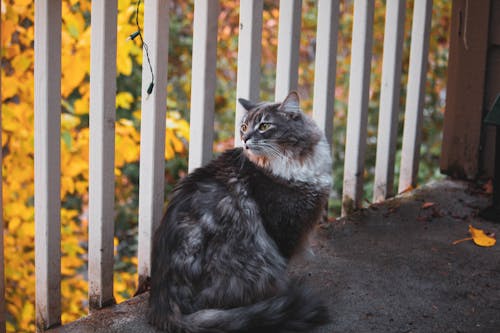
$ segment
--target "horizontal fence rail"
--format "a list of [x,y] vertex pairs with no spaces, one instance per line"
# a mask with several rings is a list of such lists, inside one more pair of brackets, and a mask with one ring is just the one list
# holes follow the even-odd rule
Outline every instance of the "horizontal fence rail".
[[[37,329],[41,331],[61,324],[60,179],[61,141],[61,0],[36,0],[35,5],[35,204],[36,315]],[[89,308],[95,310],[114,303],[113,291],[115,127],[117,16],[117,1],[92,1],[91,15],[92,33],[91,38],[89,196]],[[147,0],[144,4],[144,40],[149,47],[143,56],[141,115],[141,143],[139,187],[138,265],[139,285],[148,279],[151,266],[151,245],[154,232],[161,220],[164,206],[165,170],[165,132],[168,56],[169,37],[169,0]],[[367,133],[367,125],[375,0],[354,0],[354,12],[344,168],[342,213],[346,214],[362,206]],[[214,120],[216,81],[218,18],[221,8],[218,0],[195,0],[194,7],[191,92],[189,162],[190,171],[206,163],[213,157]],[[406,0],[387,0],[386,17],[375,183],[373,198],[377,202],[393,195],[401,74]],[[407,90],[399,191],[415,185],[418,168],[432,1],[414,1],[408,85]],[[314,79],[313,117],[332,143],[335,96],[336,62],[340,0],[318,0]],[[241,1],[239,26],[237,82],[237,97],[259,100],[261,50],[264,0]],[[302,1],[281,0],[280,5],[276,75],[275,98],[278,102],[298,86]],[[5,331],[3,237],[0,233],[0,333]],[[236,102],[236,125],[244,111]],[[238,145],[239,127],[235,126],[235,144]],[[0,216],[0,226],[3,231],[3,221]]]

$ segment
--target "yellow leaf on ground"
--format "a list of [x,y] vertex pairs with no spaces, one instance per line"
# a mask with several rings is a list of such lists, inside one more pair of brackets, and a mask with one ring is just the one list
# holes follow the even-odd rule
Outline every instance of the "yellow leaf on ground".
[[475,244],[480,246],[487,247],[495,246],[496,240],[493,236],[488,236],[483,230],[474,228],[470,224],[469,226],[469,231]]

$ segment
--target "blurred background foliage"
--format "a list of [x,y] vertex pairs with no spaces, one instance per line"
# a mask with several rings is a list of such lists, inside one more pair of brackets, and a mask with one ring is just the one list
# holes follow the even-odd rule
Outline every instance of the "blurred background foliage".
[[[8,332],[34,332],[35,307],[34,246],[33,124],[34,4],[32,0],[1,0],[2,84],[2,125],[4,230],[7,316]],[[62,59],[61,161],[62,287],[63,324],[86,314],[88,308],[86,275],[88,184],[90,29],[91,0],[63,0]],[[142,49],[137,41],[127,41],[127,37],[137,30],[135,23],[136,0],[118,0],[117,72],[115,178],[116,182],[115,254],[115,297],[119,303],[133,294],[136,286],[136,258],[140,121]],[[186,174],[189,127],[193,1],[171,0],[166,131],[165,176],[167,194],[179,178]],[[435,0],[434,5],[424,114],[423,139],[419,177],[420,183],[439,177],[438,163],[444,106],[451,0]],[[219,22],[215,134],[214,151],[218,152],[233,146],[233,141],[239,12],[239,1],[222,1]],[[339,215],[350,65],[350,49],[353,13],[353,0],[342,0],[340,6],[336,91],[333,146],[334,156],[334,188],[331,205],[331,216]],[[365,196],[368,202],[372,197],[385,15],[385,1],[376,0],[366,170]],[[299,92],[302,97],[302,108],[307,112],[312,112],[317,4],[314,0],[303,0],[299,78]],[[273,100],[279,13],[278,0],[264,0],[261,81],[261,100]],[[407,2],[401,100],[401,110],[404,110],[408,65],[413,0]],[[396,182],[399,168],[399,140],[396,170]],[[400,134],[405,115],[401,111]],[[142,26],[142,7],[139,19]]]

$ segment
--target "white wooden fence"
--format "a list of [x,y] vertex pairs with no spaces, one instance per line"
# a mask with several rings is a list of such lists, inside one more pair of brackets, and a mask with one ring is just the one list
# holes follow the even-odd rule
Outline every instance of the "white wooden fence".
[[[59,325],[61,316],[60,259],[60,164],[61,0],[35,0],[35,182],[36,262],[36,321],[39,330]],[[89,268],[89,303],[92,311],[113,303],[114,148],[116,48],[116,25],[117,5],[116,1],[92,1],[92,28],[90,101]],[[144,280],[150,273],[151,236],[161,218],[163,209],[165,124],[168,44],[168,0],[145,0],[144,38],[149,47],[156,87],[150,96],[142,99],[138,257],[139,281]],[[368,101],[374,12],[374,0],[355,0],[347,132],[344,171],[343,211],[347,212],[361,205],[367,130]],[[217,34],[218,0],[195,0],[193,48],[189,166],[190,171],[208,161],[212,155]],[[379,201],[393,195],[393,186],[402,57],[402,47],[406,0],[387,0],[381,94],[374,200]],[[419,159],[420,137],[432,0],[419,0],[414,3],[411,47],[399,190],[415,185]],[[313,115],[331,141],[333,126],[339,0],[318,0],[318,14]],[[257,100],[259,92],[263,0],[241,0],[237,88],[237,96]],[[291,90],[297,88],[302,0],[280,0],[279,43],[278,41],[276,100],[280,100]],[[0,232],[0,294],[0,332],[5,331],[3,257],[3,240]],[[142,92],[146,92],[150,79],[149,68],[144,68]],[[243,110],[237,105],[236,120],[240,119]]]

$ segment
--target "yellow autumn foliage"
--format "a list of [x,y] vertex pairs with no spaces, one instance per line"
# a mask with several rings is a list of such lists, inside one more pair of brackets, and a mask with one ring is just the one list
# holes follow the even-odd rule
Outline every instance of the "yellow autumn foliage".
[[[33,74],[34,58],[34,2],[30,0],[1,0],[2,76],[2,118],[4,241],[6,286],[7,332],[35,332],[34,207],[34,132],[34,78]],[[62,0],[62,76],[61,89],[63,110],[61,114],[61,225],[62,319],[63,323],[74,320],[87,313],[86,249],[88,236],[88,223],[87,219],[89,138],[88,121],[89,105],[90,35],[89,21],[91,6],[91,0]],[[118,91],[116,104],[122,113],[117,115],[115,149],[116,177],[116,192],[119,196],[131,193],[131,184],[123,180],[122,171],[127,165],[137,163],[139,158],[139,140],[140,110],[132,109],[139,105],[138,97],[127,91]],[[126,41],[127,36],[136,30],[135,21],[136,2],[131,0],[118,0],[117,74],[118,80],[126,80],[132,73],[134,64],[140,65],[142,61],[142,49],[138,43]],[[166,159],[185,153],[189,132],[188,123],[178,114],[169,112],[167,120]],[[133,294],[137,277],[126,270],[116,270],[115,275],[115,298],[120,301]],[[137,258],[133,256],[123,258],[128,266],[137,265]],[[124,199],[117,196],[117,203]]]

